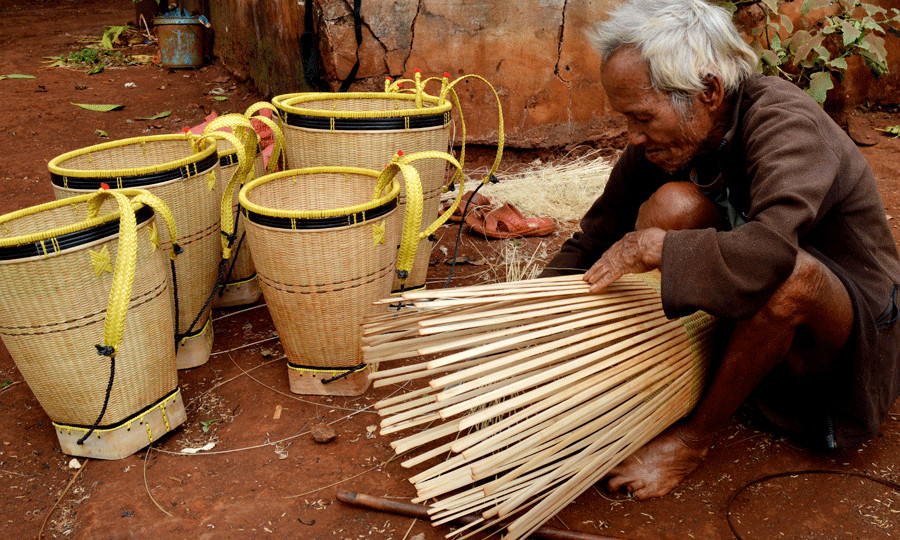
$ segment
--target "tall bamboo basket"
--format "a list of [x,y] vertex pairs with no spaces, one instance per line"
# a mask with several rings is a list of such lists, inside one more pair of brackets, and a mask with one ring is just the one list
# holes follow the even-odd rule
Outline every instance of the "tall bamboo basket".
[[360,326],[364,317],[374,311],[373,301],[389,294],[395,268],[397,236],[399,181],[391,177],[376,183],[379,172],[358,168],[323,167],[291,170],[267,175],[247,183],[239,193],[242,213],[261,288],[287,357],[290,388],[293,393],[321,395],[359,395],[368,388],[369,383],[360,350]]
[[[185,253],[177,260],[172,287],[176,317],[177,366],[180,370],[205,364],[212,349],[213,331],[210,310],[211,299],[216,287],[222,259],[221,210],[223,194],[216,181],[219,164],[216,139],[231,139],[233,147],[246,159],[242,144],[233,135],[217,132],[213,136],[199,137],[189,134],[147,136],[116,141],[84,148],[63,154],[51,160],[48,165],[56,197],[62,198],[93,191],[106,184],[113,188],[145,188],[164,201],[171,210],[182,236],[181,244]],[[160,231],[162,244],[167,250],[171,242],[164,231]]]
[[[261,292],[249,248],[244,244],[245,236],[245,227],[239,216],[239,205],[238,200],[239,188],[246,182],[270,172],[274,172],[283,161],[283,135],[277,124],[271,120],[262,116],[252,116],[260,109],[254,106],[244,115],[226,115],[216,118],[203,132],[208,135],[216,130],[225,128],[239,131],[238,139],[245,143],[245,150],[249,156],[253,156],[253,168],[249,171],[241,171],[239,167],[240,162],[238,152],[228,140],[218,140],[219,168],[217,174],[219,188],[224,197],[228,184],[236,175],[240,184],[232,190],[231,213],[235,238],[231,256],[212,302],[212,308],[225,308],[253,304],[260,298]],[[264,162],[258,142],[258,137],[253,136],[252,125],[243,120],[254,120],[264,123],[274,132],[274,150],[268,166]]]
[[[449,83],[446,73],[443,79],[423,79],[417,69],[414,79],[386,82],[385,92],[317,93],[300,93],[277,96],[271,100],[282,121],[288,167],[296,168],[327,166],[347,166],[378,170],[383,169],[394,154],[399,151],[409,154],[430,151],[445,152],[451,148],[451,98],[459,104],[453,86],[460,81],[471,77],[490,83],[472,74]],[[461,173],[447,179],[447,163],[432,161],[417,167],[421,182],[424,216],[438,216],[441,194],[457,180],[461,195],[463,178]],[[421,239],[409,278],[402,288],[406,290],[424,288],[434,239],[427,237]],[[489,175],[496,171],[502,153],[503,139],[502,109],[497,98],[499,123],[497,158]],[[441,89],[438,95],[426,94],[425,87],[431,81],[440,81]],[[401,191],[400,205],[401,214],[406,211],[405,187]],[[391,285],[394,292],[402,289],[398,279]],[[464,162],[465,127],[463,122],[463,151],[459,161]],[[414,85],[409,89],[403,89],[403,83]],[[457,105],[457,112],[462,121],[462,115]]]
[[[38,401],[51,420],[63,452],[72,455],[103,459],[119,459],[130,455],[184,422],[185,413],[175,367],[174,322],[167,277],[170,266],[157,238],[158,227],[176,237],[174,221],[164,203],[146,192],[132,190],[75,196],[0,216],[0,337]],[[112,198],[120,209],[105,213],[99,210],[105,198]]]
[[[430,512],[436,525],[466,514],[480,515],[478,520],[454,533],[466,534],[505,522],[507,539],[525,538],[605,475],[622,460],[693,409],[702,391],[710,355],[714,318],[702,312],[673,321],[664,316],[659,293],[659,273],[624,276],[599,294],[591,294],[581,275],[402,294],[405,309],[371,316],[364,325],[365,362],[382,366],[370,375],[376,387],[419,380],[425,385],[374,405],[382,416],[381,433],[385,435],[415,428],[415,432],[390,443],[397,453],[407,456],[402,466],[417,469],[410,479],[417,491],[415,502],[434,500]],[[415,359],[392,369],[383,365],[402,359]],[[397,297],[382,302],[396,304]]]

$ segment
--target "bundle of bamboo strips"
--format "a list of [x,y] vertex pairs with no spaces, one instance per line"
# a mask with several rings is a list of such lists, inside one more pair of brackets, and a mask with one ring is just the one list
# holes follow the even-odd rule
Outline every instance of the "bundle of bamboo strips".
[[401,464],[407,468],[434,461],[430,467],[410,478],[419,495],[412,502],[433,501],[430,512],[435,525],[477,512],[482,518],[451,534],[464,539],[500,522],[506,523],[507,539],[524,538],[607,474],[610,469],[692,409],[701,394],[710,353],[709,338],[715,319],[702,312],[677,320],[667,320],[661,307],[658,272],[624,276],[599,294],[591,294],[581,275],[405,293],[382,301],[400,308],[369,318],[364,326],[364,357],[371,364],[436,355],[429,361],[415,360],[370,374],[376,387],[425,378],[428,385],[376,403],[383,435],[417,427],[415,432],[391,443],[396,453],[411,455]]

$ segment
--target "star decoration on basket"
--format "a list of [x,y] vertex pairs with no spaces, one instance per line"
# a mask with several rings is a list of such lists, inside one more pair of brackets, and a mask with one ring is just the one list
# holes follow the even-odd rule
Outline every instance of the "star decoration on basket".
[[214,172],[210,172],[208,173],[207,174],[207,183],[208,191],[211,192],[215,189],[216,185],[216,175]]
[[380,224],[373,224],[373,245],[380,245],[385,243],[386,225],[383,220]]
[[105,272],[113,273],[113,269],[108,246],[104,245],[99,252],[92,250],[89,251],[92,265],[96,276],[99,277]]

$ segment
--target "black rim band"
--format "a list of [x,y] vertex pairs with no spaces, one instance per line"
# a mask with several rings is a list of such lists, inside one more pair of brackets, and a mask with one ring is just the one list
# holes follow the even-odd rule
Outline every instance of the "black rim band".
[[276,217],[261,214],[250,211],[242,207],[241,211],[248,220],[259,225],[282,229],[327,229],[348,226],[379,218],[389,213],[397,207],[397,199],[395,198],[384,204],[375,208],[351,214],[321,218],[298,218]]
[[436,114],[392,117],[382,118],[344,118],[324,117],[304,115],[287,112],[285,121],[288,125],[296,127],[320,130],[351,131],[369,131],[414,129],[444,126],[450,122],[450,112]]
[[[119,231],[119,218],[108,222],[71,233],[63,234],[40,241],[8,247],[0,247],[0,260],[9,260],[22,259],[37,256],[47,255],[116,235]],[[154,213],[151,207],[144,206],[135,213],[138,226],[150,219]]]
[[210,155],[196,162],[179,167],[141,175],[107,177],[74,177],[51,173],[51,182],[56,186],[73,189],[99,189],[101,183],[107,183],[110,188],[133,188],[157,184],[182,178],[188,178],[207,171],[215,166],[219,159],[217,152],[212,152]]
[[[180,390],[177,386],[174,390],[135,413],[124,419],[111,424],[99,425],[95,429],[109,430],[116,429],[134,421],[143,414],[164,402],[175,397]],[[70,424],[66,424],[58,422],[53,422],[58,429],[64,429],[68,427],[84,429],[90,429],[91,425]]]

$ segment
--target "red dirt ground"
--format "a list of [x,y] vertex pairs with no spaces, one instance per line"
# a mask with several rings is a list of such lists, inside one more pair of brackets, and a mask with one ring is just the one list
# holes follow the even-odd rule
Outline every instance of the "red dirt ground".
[[[260,304],[248,310],[215,311],[215,351],[208,364],[178,373],[188,412],[188,422],[147,449],[119,461],[90,460],[78,477],[59,447],[51,425],[4,347],[0,349],[0,536],[6,538],[38,537],[65,538],[220,538],[281,537],[328,539],[439,539],[450,531],[416,519],[356,509],[335,500],[339,488],[403,501],[414,495],[405,470],[391,459],[390,438],[366,431],[379,420],[368,406],[398,388],[372,390],[357,398],[306,397],[289,393],[283,353],[267,310]],[[34,74],[37,79],[0,79],[0,212],[4,213],[53,199],[46,163],[60,153],[105,141],[95,131],[104,130],[111,140],[174,131],[200,123],[209,111],[238,113],[260,98],[218,63],[195,70],[167,70],[154,65],[112,69],[90,76],[82,71],[42,68],[45,58],[81,48],[80,38],[100,36],[104,27],[134,20],[132,5],[125,0],[6,0],[0,4],[0,74]],[[897,404],[878,437],[863,447],[830,455],[816,454],[761,429],[750,413],[741,410],[721,434],[703,466],[666,497],[641,503],[592,488],[547,524],[554,527],[626,538],[732,538],[727,512],[741,538],[888,538],[900,535],[900,494],[861,476],[804,474],[773,479],[747,488],[728,506],[731,496],[755,480],[780,472],[824,469],[861,473],[900,483],[900,408]],[[876,144],[862,148],[876,172],[895,236],[900,239],[900,141],[868,130]],[[485,266],[457,266],[453,285],[483,281],[498,264],[503,242],[485,242],[463,234],[462,255],[488,260]],[[897,106],[854,112],[864,129],[900,124]],[[558,246],[575,224],[562,222],[561,231],[548,238],[523,243],[534,251]],[[431,286],[440,287],[448,274],[447,258],[438,248],[430,277]],[[310,439],[310,427],[329,422],[338,437],[323,446]],[[79,109],[69,103],[125,103],[121,111],[98,113]],[[507,164],[554,156],[554,152],[507,152]],[[181,448],[201,446],[214,441],[214,450],[197,455],[178,455]],[[440,230],[441,246],[452,246],[455,229]],[[172,114],[158,121],[134,120],[167,110]],[[228,101],[215,101],[212,95],[223,90]],[[150,44],[138,52],[156,54]],[[614,132],[603,139],[616,141]]]

